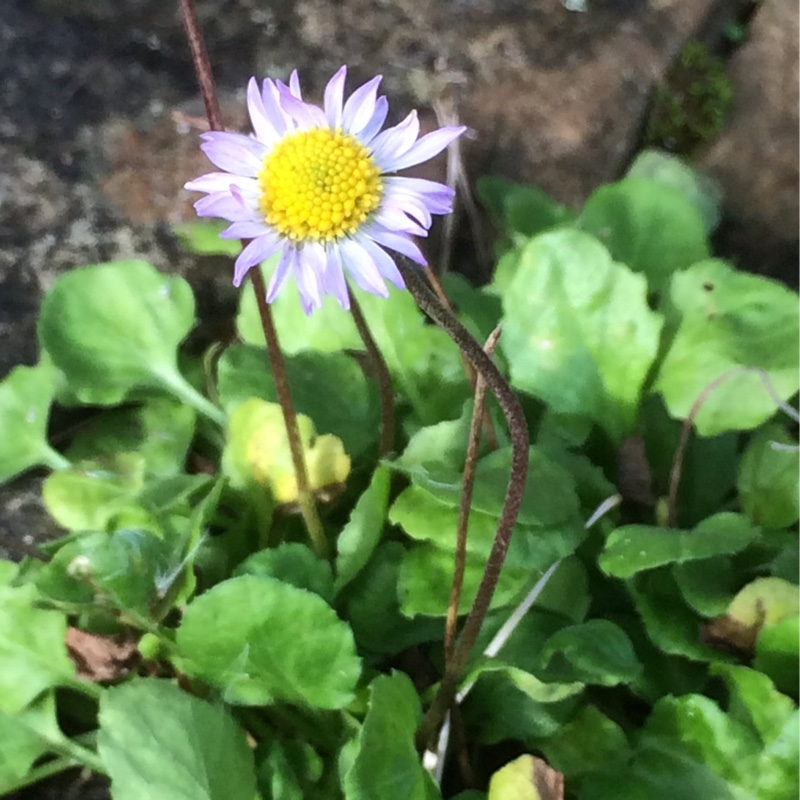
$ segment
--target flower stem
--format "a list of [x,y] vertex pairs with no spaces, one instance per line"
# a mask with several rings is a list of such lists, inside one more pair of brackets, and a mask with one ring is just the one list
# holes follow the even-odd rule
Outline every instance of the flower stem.
[[[473,413],[471,421],[458,516],[454,572],[447,612],[444,647],[445,651],[445,661],[452,659],[454,653],[458,613],[466,561],[466,550],[469,516],[482,428],[482,422],[487,388],[484,376],[479,373],[476,379]],[[499,325],[491,333],[484,347],[484,351],[491,357],[495,349],[502,330]]]
[[296,414],[294,408],[283,355],[281,351],[269,305],[266,301],[266,290],[260,268],[254,268],[249,271],[250,280],[254,289],[278,398],[282,411],[298,489],[298,504],[314,549],[318,556],[324,559],[327,555],[328,545],[310,487]]
[[[285,368],[285,364],[266,298],[266,291],[260,269],[254,268],[249,271],[265,336],[275,384],[282,410],[298,488],[298,504],[314,549],[321,558],[327,554],[328,547],[309,484],[297,421]],[[195,71],[203,98],[210,129],[220,131],[224,129],[212,71],[205,46],[202,32],[195,11],[194,0],[178,0],[191,51]]]
[[357,329],[370,359],[378,383],[381,405],[381,434],[379,448],[379,456],[383,457],[392,450],[394,439],[394,403],[392,381],[388,367],[371,333],[358,301],[352,292],[348,290],[352,314]]
[[512,389],[490,357],[460,322],[446,309],[426,282],[413,268],[401,263],[400,269],[407,286],[421,308],[453,339],[476,370],[483,375],[487,385],[496,398],[506,418],[512,443],[512,462],[509,482],[495,537],[473,605],[468,615],[453,656],[446,665],[444,675],[438,691],[424,718],[417,740],[420,747],[426,747],[434,741],[436,732],[454,696],[458,679],[466,665],[491,601],[508,548],[512,531],[521,505],[527,476],[530,440],[527,424],[521,407]]

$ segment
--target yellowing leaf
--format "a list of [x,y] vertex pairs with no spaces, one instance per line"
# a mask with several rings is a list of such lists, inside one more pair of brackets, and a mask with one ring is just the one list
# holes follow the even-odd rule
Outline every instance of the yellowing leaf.
[[489,785],[488,800],[564,800],[564,786],[563,775],[552,768],[544,761],[531,755],[523,755],[509,763],[493,774]]
[[[283,504],[295,502],[298,496],[297,483],[280,405],[251,397],[237,408],[230,417],[229,438],[223,457],[223,467],[235,485],[243,486],[254,483],[269,489],[277,502]],[[317,436],[313,422],[309,417],[299,414],[297,419],[310,485],[313,492],[344,483],[350,473],[350,460],[340,439],[330,434]]]

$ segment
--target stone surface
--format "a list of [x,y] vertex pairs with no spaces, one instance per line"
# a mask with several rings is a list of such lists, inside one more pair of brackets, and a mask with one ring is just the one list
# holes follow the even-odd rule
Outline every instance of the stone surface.
[[798,159],[800,144],[798,109],[798,28],[800,12],[794,0],[763,0],[750,25],[748,41],[732,56],[728,69],[734,90],[733,109],[726,129],[700,160],[700,165],[719,182],[724,191],[727,221],[722,232],[725,248],[744,268],[781,278],[796,285],[798,246],[798,183],[800,179]]

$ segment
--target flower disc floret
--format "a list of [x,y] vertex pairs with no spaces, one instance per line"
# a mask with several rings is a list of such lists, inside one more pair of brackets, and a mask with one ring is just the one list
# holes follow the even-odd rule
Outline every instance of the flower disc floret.
[[291,134],[282,139],[266,157],[258,178],[260,193],[259,204],[267,223],[282,235],[294,241],[313,240],[327,242],[355,233],[380,203],[382,188],[380,172],[366,147],[350,134],[328,128],[318,128]]

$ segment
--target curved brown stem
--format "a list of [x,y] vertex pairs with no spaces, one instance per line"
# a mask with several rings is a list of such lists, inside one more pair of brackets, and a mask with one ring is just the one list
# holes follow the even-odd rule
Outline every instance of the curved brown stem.
[[495,537],[473,605],[469,613],[453,656],[448,663],[438,692],[426,714],[418,735],[418,742],[423,748],[431,742],[454,696],[458,679],[467,662],[490,604],[509,545],[511,535],[523,497],[527,474],[530,442],[527,424],[521,407],[512,389],[492,360],[461,323],[444,307],[431,289],[415,269],[401,263],[400,270],[410,291],[419,305],[456,343],[478,372],[482,374],[490,390],[495,396],[506,418],[512,443],[512,462],[509,482]]
[[[454,650],[459,607],[466,561],[466,548],[469,516],[478,456],[486,394],[486,382],[482,374],[477,374],[472,417],[470,427],[459,509],[457,529],[454,572],[447,612],[444,647],[446,662],[452,658]],[[502,330],[499,325],[490,335],[484,347],[486,353],[492,357]]]

